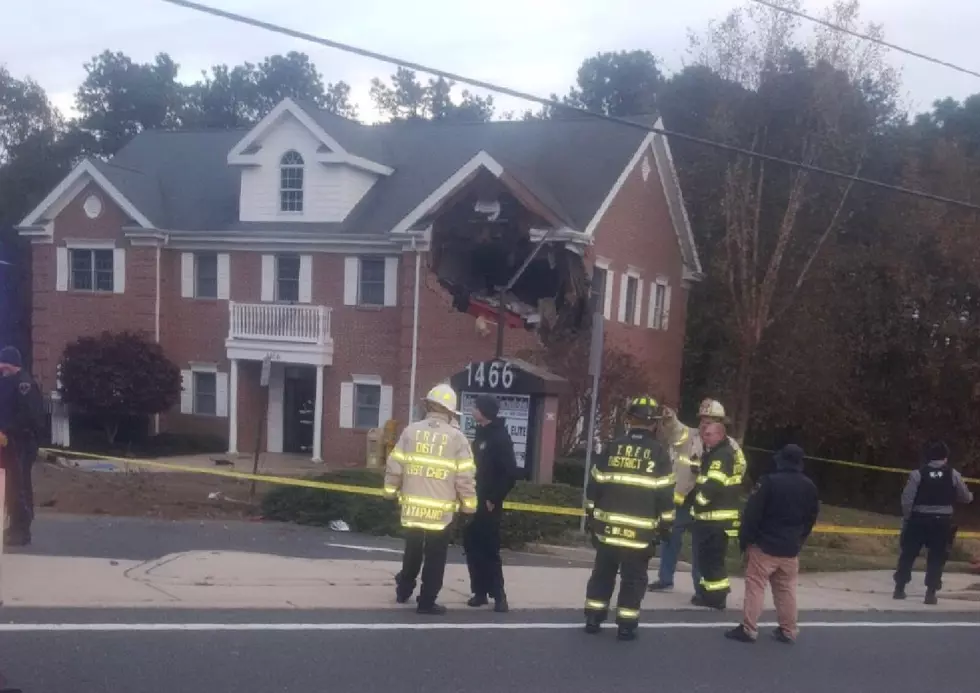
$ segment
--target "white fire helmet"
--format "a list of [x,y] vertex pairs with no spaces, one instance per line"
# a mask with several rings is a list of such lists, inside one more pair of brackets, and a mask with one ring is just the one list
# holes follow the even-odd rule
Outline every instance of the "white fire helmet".
[[726,413],[722,404],[716,400],[706,399],[701,402],[698,414],[699,418],[709,418],[722,420],[726,418]]
[[426,396],[425,400],[440,407],[457,416],[461,415],[457,409],[457,396],[452,387],[447,384],[439,384],[432,388]]

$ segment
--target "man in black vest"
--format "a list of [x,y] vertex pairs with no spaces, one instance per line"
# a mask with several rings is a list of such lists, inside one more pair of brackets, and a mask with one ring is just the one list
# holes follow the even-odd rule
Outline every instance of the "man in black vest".
[[4,532],[4,544],[8,546],[28,546],[31,542],[31,526],[34,514],[32,470],[38,450],[38,440],[44,426],[44,405],[42,396],[34,379],[22,366],[21,354],[15,347],[10,346],[0,349],[0,440],[2,464],[6,472],[6,484],[5,493],[9,526]]
[[895,576],[894,599],[906,599],[905,587],[910,582],[913,565],[923,547],[928,549],[925,585],[927,589],[925,603],[931,605],[937,604],[937,591],[941,588],[943,570],[956,529],[952,522],[954,502],[971,503],[974,497],[965,484],[960,473],[948,465],[949,450],[945,443],[931,440],[925,447],[925,465],[911,473],[901,498],[904,521],[900,542],[901,552]]

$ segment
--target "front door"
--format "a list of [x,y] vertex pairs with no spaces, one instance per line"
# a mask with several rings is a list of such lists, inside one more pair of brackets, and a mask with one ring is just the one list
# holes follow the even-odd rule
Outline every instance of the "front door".
[[313,446],[316,381],[316,372],[314,367],[287,367],[285,373],[283,407],[283,452],[311,454]]

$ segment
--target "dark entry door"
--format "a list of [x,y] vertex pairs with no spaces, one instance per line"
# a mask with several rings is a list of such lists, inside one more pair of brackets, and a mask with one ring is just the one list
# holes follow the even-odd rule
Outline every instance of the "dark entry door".
[[283,420],[283,451],[289,453],[312,453],[315,404],[316,376],[315,369],[311,367],[288,367],[286,371],[284,385]]

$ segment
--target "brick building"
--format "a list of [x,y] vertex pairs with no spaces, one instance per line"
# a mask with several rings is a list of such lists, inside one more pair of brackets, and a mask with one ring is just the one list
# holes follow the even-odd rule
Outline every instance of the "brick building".
[[365,431],[391,418],[408,419],[414,370],[417,397],[470,362],[494,356],[493,291],[525,260],[534,242],[547,235],[547,243],[508,298],[507,355],[526,355],[540,347],[537,329],[581,316],[592,286],[609,323],[606,340],[630,351],[654,372],[669,398],[678,396],[688,286],[701,272],[667,142],[652,133],[594,119],[471,124],[405,123],[365,126],[287,99],[249,131],[142,132],[109,161],[84,160],[18,227],[32,241],[34,370],[46,391],[56,388],[56,369],[65,344],[80,336],[107,330],[141,330],[158,342],[183,371],[184,390],[179,407],[160,418],[161,430],[226,435],[230,452],[250,451],[261,419],[260,362],[273,358],[264,445],[270,452],[301,452],[346,462],[363,456]]

